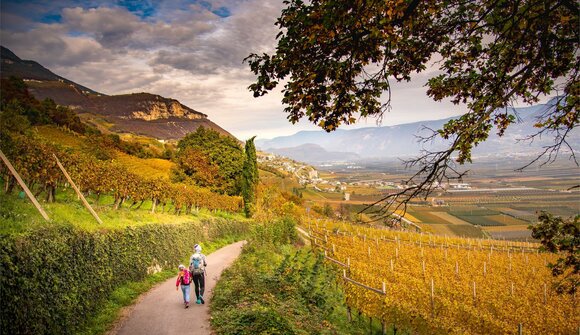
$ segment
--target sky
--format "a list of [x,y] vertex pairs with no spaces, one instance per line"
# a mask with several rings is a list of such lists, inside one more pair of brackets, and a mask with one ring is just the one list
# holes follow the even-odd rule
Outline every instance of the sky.
[[[301,130],[320,129],[306,121],[293,125],[286,119],[281,91],[277,90],[257,99],[247,88],[255,78],[247,65],[241,61],[251,53],[270,53],[275,51],[277,28],[274,24],[283,7],[282,0],[235,0],[105,1],[67,0],[61,1],[23,1],[1,0],[0,5],[0,43],[11,50],[22,59],[35,60],[57,74],[102,93],[111,95],[138,92],[147,92],[178,100],[189,107],[208,115],[209,118],[241,140],[257,135],[261,139],[293,134]],[[446,102],[435,102],[426,96],[425,84],[432,71],[425,71],[407,83],[392,83],[392,110],[384,116],[380,125],[391,125],[426,120],[433,120],[461,114],[466,108]],[[346,129],[377,126],[377,119],[360,119],[355,126],[342,127]]]

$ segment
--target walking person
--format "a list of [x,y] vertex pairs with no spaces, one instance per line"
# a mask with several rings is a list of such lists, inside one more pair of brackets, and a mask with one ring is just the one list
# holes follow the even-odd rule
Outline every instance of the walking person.
[[193,281],[195,287],[196,301],[197,304],[205,304],[203,297],[205,285],[205,269],[207,265],[205,255],[201,253],[202,248],[198,243],[194,247],[194,254],[190,258],[189,270],[190,270],[192,275]]
[[184,304],[185,308],[189,308],[190,296],[190,289],[191,277],[190,273],[186,267],[182,264],[178,267],[179,271],[178,276],[176,282],[176,289],[177,291],[179,287],[181,284],[181,287],[183,295]]

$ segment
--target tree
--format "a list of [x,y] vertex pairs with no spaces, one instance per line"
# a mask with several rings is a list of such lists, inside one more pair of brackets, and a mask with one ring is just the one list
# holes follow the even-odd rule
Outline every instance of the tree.
[[245,158],[242,171],[241,190],[244,201],[244,211],[247,218],[251,217],[253,213],[256,202],[256,189],[259,179],[258,169],[256,155],[256,149],[254,143],[255,136],[246,141],[245,146]]
[[195,132],[187,134],[178,144],[178,150],[176,157],[178,163],[182,156],[187,154],[187,148],[197,150],[206,156],[210,165],[217,166],[218,171],[212,189],[232,195],[239,195],[240,180],[244,158],[243,150],[237,140],[229,136],[222,135],[211,129],[207,129],[203,127],[199,127]]
[[172,172],[174,181],[179,182],[183,182],[191,178],[192,183],[204,187],[210,187],[214,185],[218,176],[219,167],[211,162],[208,156],[198,148],[186,147],[176,158],[176,162],[177,164]]
[[[262,96],[285,80],[283,102],[290,121],[295,123],[304,117],[327,131],[332,131],[342,124],[356,123],[356,116],[381,116],[390,109],[390,80],[409,81],[413,73],[425,71],[428,67],[439,67],[427,83],[429,96],[438,101],[449,97],[454,104],[467,104],[468,112],[445,125],[424,141],[439,137],[450,141],[449,147],[441,151],[423,152],[421,156],[405,163],[419,169],[408,184],[414,186],[394,195],[403,199],[404,205],[412,197],[428,194],[438,182],[451,178],[461,178],[463,174],[452,167],[455,161],[461,164],[471,161],[471,148],[486,140],[494,126],[501,137],[515,118],[507,110],[517,99],[529,104],[539,102],[539,97],[557,92],[558,96],[536,124],[537,132],[526,138],[531,141],[541,136],[552,136],[554,140],[531,164],[543,159],[543,164],[554,161],[563,146],[568,149],[573,160],[578,162],[566,137],[579,123],[578,105],[580,57],[578,48],[580,30],[579,8],[577,2],[568,0],[478,1],[441,0],[425,1],[411,0],[383,1],[289,0],[276,23],[280,27],[276,52],[272,54],[251,54],[245,59],[258,79],[249,87],[255,97]],[[386,209],[393,201],[385,197],[384,202]],[[386,92],[386,102],[380,100]]]
[[539,239],[545,250],[562,255],[557,261],[548,265],[551,269],[554,276],[562,278],[555,289],[560,293],[566,292],[570,294],[575,294],[580,283],[580,215],[568,220],[563,219],[542,211],[539,217],[539,223],[530,226],[533,238]]

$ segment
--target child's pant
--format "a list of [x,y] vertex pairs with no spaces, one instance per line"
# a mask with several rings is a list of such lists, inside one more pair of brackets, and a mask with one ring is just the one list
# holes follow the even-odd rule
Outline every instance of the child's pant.
[[183,285],[182,283],[181,287],[183,295],[184,303],[189,303],[190,301],[190,285]]

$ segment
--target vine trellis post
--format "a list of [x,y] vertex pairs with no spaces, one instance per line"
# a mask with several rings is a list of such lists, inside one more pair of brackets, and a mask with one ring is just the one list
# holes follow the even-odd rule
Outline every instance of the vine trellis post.
[[42,216],[46,221],[51,221],[47,214],[38,202],[32,193],[22,179],[16,170],[0,149],[0,157],[6,165],[26,194]]

